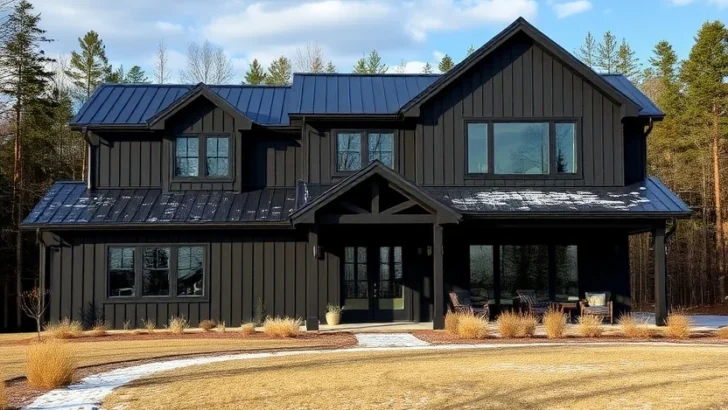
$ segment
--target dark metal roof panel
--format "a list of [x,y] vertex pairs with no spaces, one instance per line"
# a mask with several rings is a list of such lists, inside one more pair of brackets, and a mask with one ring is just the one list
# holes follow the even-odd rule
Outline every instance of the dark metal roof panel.
[[641,107],[640,116],[646,116],[663,117],[665,114],[643,93],[628,79],[623,74],[602,74],[601,76],[616,89],[636,104]]
[[165,193],[158,189],[136,189],[88,190],[83,182],[58,182],[51,187],[33,209],[23,223],[24,226],[41,227],[45,225],[62,226],[86,226],[90,225],[115,226],[122,226],[126,224],[145,224],[157,226],[173,223],[204,224],[208,223],[245,222],[255,223],[268,222],[287,222],[295,206],[295,188],[266,188],[240,193],[221,191],[185,191]]

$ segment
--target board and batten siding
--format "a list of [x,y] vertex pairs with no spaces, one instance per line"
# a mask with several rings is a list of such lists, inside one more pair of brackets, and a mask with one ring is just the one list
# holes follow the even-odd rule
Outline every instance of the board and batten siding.
[[[312,273],[306,259],[311,257],[305,233],[292,231],[280,232],[246,231],[242,232],[146,233],[142,235],[102,234],[74,234],[63,237],[64,245],[49,249],[49,274],[51,294],[49,304],[50,321],[55,322],[67,317],[73,320],[82,320],[95,312],[103,318],[111,328],[122,329],[126,320],[133,329],[142,326],[142,320],[153,320],[160,326],[166,324],[171,316],[184,315],[193,327],[206,318],[224,322],[229,326],[238,326],[251,320],[255,315],[256,301],[261,298],[267,315],[306,318],[306,276],[312,274],[318,276],[319,287],[317,291],[319,316],[323,317],[326,304],[338,302],[340,262],[337,255],[326,253],[324,259],[316,261],[317,270]],[[107,248],[109,244],[135,246],[141,244],[175,245],[187,243],[206,246],[205,271],[205,300],[173,298],[168,302],[145,302],[141,300],[108,300],[106,287]]]
[[96,174],[95,181],[95,186],[99,188],[133,188],[138,187],[151,188],[158,188],[162,186],[163,163],[161,159],[162,155],[162,137],[152,133],[130,133],[105,133],[99,135],[100,143],[96,148],[94,157]]

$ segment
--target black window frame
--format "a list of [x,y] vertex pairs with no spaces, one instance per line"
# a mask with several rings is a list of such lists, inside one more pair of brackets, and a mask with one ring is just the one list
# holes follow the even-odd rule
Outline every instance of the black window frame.
[[[332,130],[333,162],[333,176],[341,177],[349,175],[369,165],[370,161],[369,156],[369,134],[392,134],[392,165],[390,168],[395,171],[398,170],[398,132],[394,129],[336,129]],[[360,134],[361,142],[361,168],[353,170],[339,170],[338,163],[339,159],[338,140],[339,134]]]
[[[468,117],[464,119],[464,151],[463,166],[465,179],[525,179],[534,180],[557,179],[583,179],[582,131],[582,125],[581,118],[575,117],[536,117],[520,118]],[[549,172],[545,174],[495,174],[495,138],[494,123],[548,123],[549,135]],[[487,124],[487,173],[469,173],[468,123],[483,123]],[[556,173],[557,166],[556,155],[556,133],[555,128],[558,123],[574,124],[575,144],[574,148],[576,172],[572,173]]]
[[[105,301],[109,303],[130,303],[139,302],[143,303],[195,301],[200,302],[208,301],[210,289],[209,266],[209,252],[208,245],[201,243],[181,243],[177,244],[161,243],[115,243],[106,245],[105,253],[106,257],[104,276]],[[170,248],[169,273],[169,295],[155,295],[143,296],[143,248]],[[201,247],[203,251],[203,260],[202,264],[203,274],[203,290],[202,295],[177,295],[178,263],[178,249],[184,247]],[[135,279],[133,296],[111,296],[109,276],[110,272],[109,265],[110,251],[115,248],[134,248],[134,269]]]
[[[234,139],[232,133],[218,132],[212,133],[186,133],[176,134],[172,136],[172,152],[171,156],[172,158],[171,169],[173,182],[199,182],[203,181],[220,182],[232,182],[234,173]],[[198,138],[198,176],[181,176],[177,175],[177,138]],[[211,176],[207,175],[208,168],[207,165],[207,138],[228,138],[228,170],[227,175],[217,176]]]

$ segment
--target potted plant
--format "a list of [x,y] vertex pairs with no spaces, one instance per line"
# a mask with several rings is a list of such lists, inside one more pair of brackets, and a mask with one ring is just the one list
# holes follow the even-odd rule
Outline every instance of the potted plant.
[[341,319],[342,307],[337,305],[327,305],[326,310],[326,321],[329,326],[335,326],[339,324]]

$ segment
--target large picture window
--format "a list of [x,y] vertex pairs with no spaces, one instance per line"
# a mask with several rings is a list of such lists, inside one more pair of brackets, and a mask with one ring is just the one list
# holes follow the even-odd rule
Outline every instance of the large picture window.
[[200,136],[180,136],[175,139],[175,149],[174,176],[180,178],[224,178],[230,176],[230,157],[231,153],[230,144],[230,137],[224,136],[198,135]]
[[390,132],[374,132],[358,131],[354,132],[349,131],[337,133],[336,140],[336,168],[337,172],[352,172],[360,169],[367,164],[375,160],[379,160],[385,165],[391,168],[394,168],[395,149],[394,134]]
[[476,303],[489,303],[495,296],[493,256],[493,246],[487,245],[472,245],[470,248],[470,287],[471,300]]
[[108,248],[108,264],[107,268],[109,297],[114,298],[154,297],[159,298],[204,296],[205,271],[204,266],[205,251],[203,246],[166,246],[141,245],[132,247],[112,246]]
[[504,121],[472,121],[467,123],[466,133],[467,147],[467,173],[472,176],[483,175],[516,175],[533,176],[556,175],[572,175],[577,173],[577,132],[576,121],[562,121],[518,122]]

